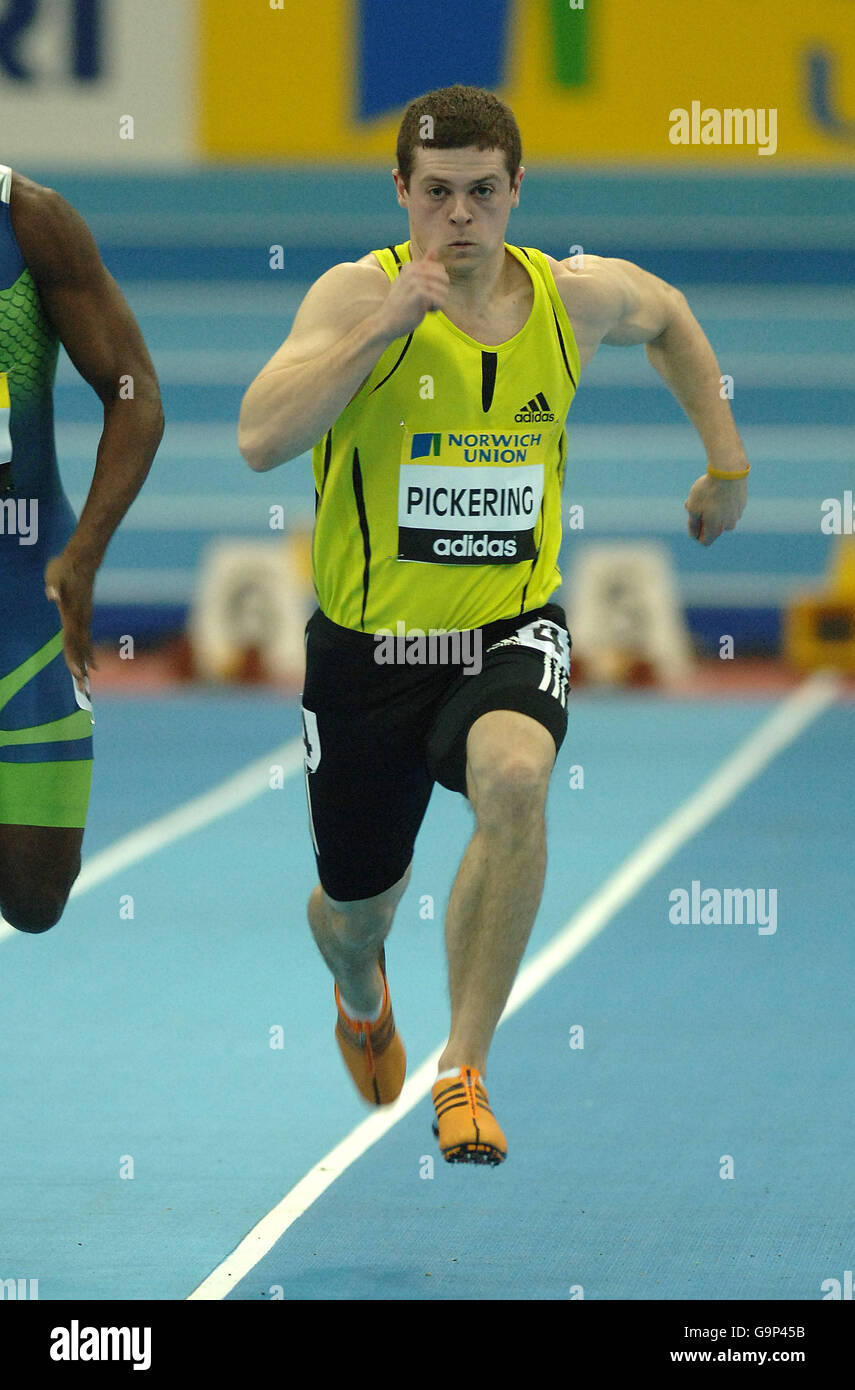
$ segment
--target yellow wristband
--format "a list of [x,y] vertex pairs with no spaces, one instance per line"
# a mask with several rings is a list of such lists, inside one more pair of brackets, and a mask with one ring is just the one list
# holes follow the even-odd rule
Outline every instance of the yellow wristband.
[[708,465],[706,470],[708,475],[718,479],[735,480],[746,477],[750,471],[750,465],[746,466],[744,470],[731,472],[714,469],[712,466]]

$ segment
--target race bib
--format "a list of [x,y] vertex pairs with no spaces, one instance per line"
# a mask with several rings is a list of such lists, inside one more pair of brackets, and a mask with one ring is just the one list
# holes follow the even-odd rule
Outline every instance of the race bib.
[[543,499],[545,465],[548,455],[549,433],[538,431],[497,433],[482,431],[404,434],[399,472],[398,501],[398,559],[425,563],[469,565],[512,564],[536,558],[535,532]]

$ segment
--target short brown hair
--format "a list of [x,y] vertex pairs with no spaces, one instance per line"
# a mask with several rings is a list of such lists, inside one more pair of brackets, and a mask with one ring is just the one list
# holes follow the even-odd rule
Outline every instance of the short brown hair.
[[[499,149],[504,152],[509,179],[511,184],[521,164],[522,155],[520,131],[512,111],[492,93],[482,88],[456,84],[429,92],[413,100],[406,109],[398,133],[396,150],[398,170],[408,191],[413,165],[414,149],[419,147],[440,149],[474,147],[481,149]],[[424,116],[432,117],[434,138],[423,140],[420,127]]]

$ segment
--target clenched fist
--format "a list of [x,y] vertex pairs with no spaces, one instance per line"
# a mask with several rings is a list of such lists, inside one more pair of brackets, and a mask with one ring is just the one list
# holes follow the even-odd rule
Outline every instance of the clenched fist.
[[422,259],[404,265],[393,284],[381,311],[383,326],[395,338],[408,335],[420,324],[427,312],[442,309],[447,299],[450,283],[446,269],[439,260],[436,251],[430,249]]
[[688,534],[707,547],[724,531],[734,529],[745,508],[747,497],[746,479],[718,479],[708,474],[704,474],[694,482],[684,506],[689,514]]

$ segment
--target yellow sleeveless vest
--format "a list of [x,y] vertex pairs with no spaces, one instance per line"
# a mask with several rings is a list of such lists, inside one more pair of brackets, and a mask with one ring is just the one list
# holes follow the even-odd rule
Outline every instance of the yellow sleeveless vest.
[[[544,605],[561,581],[557,560],[561,538],[561,493],[566,456],[565,420],[579,379],[579,350],[547,260],[538,249],[505,247],[530,272],[535,296],[528,320],[519,332],[500,346],[482,345],[459,329],[440,311],[428,313],[414,332],[389,344],[360,390],[312,451],[317,506],[312,550],[314,583],[320,609],[336,624],[373,634],[379,629],[464,630]],[[410,258],[410,242],[373,252],[392,281]]]

